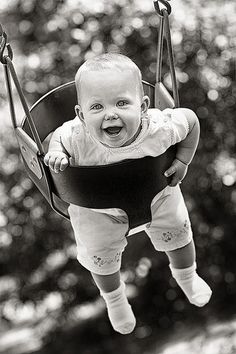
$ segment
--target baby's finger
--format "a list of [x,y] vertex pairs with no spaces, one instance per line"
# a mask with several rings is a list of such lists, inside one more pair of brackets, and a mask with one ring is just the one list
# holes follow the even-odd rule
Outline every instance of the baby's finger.
[[55,160],[53,169],[55,173],[58,173],[60,170],[61,162],[61,158],[56,158]]
[[49,166],[49,161],[50,155],[48,154],[46,154],[44,158],[44,162],[46,166]]
[[54,170],[55,159],[57,159],[55,157],[51,156],[50,157],[48,161],[48,165],[51,170]]
[[171,167],[164,172],[165,177],[168,177],[172,175],[176,172],[176,168],[172,165]]
[[55,171],[55,169],[56,157],[52,156],[50,156],[49,160],[48,165],[51,170]]
[[60,171],[64,171],[69,164],[68,158],[66,157],[64,157],[61,161],[60,167]]

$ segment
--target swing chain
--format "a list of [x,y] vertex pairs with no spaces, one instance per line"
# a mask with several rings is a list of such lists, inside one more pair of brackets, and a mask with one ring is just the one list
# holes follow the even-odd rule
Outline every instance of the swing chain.
[[[13,52],[11,47],[9,43],[7,43],[7,35],[5,31],[4,32],[0,23],[0,62],[3,64],[7,64],[6,57],[9,57],[12,61],[13,57]],[[4,55],[4,52],[7,47],[7,53],[8,54]]]
[[[171,37],[169,21],[169,15],[171,12],[171,7],[167,0],[158,0],[154,2],[154,6],[157,13],[160,17],[160,24],[158,40],[157,53],[157,64],[156,81],[157,85],[161,83],[162,56],[163,52],[163,38],[165,35],[167,46],[167,57],[169,61],[169,65],[172,84],[172,88],[175,108],[179,107],[180,103],[179,101],[178,86],[175,72],[174,57],[171,40]],[[167,7],[161,11],[158,3],[159,1]]]
[[[13,99],[10,78],[14,79],[13,80],[22,105],[24,112],[33,136],[38,148],[38,155],[44,155],[44,150],[39,136],[34,122],[20,84],[17,75],[12,61],[13,57],[13,52],[11,46],[7,42],[7,34],[3,30],[3,29],[0,23],[0,62],[4,65],[6,80],[7,87],[9,98],[11,115],[14,128],[17,128],[17,124],[15,115]],[[4,52],[7,47],[8,54],[4,55]]]
[[[167,11],[168,15],[170,15],[171,11],[171,7],[168,1],[171,1],[169,0],[158,0],[154,1],[154,7],[156,11],[159,16],[163,17],[163,12],[166,11]],[[167,9],[160,9],[159,2],[163,4],[166,8]]]

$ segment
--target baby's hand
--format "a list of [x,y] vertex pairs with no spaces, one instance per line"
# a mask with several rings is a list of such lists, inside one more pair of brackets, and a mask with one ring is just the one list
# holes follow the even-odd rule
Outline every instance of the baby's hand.
[[59,173],[60,171],[64,171],[69,164],[69,157],[64,153],[60,151],[50,151],[45,155],[44,159],[44,163],[52,170],[56,173]]
[[164,174],[167,177],[169,177],[173,175],[171,182],[169,185],[172,186],[176,186],[176,185],[181,183],[181,182],[184,178],[187,172],[188,166],[179,160],[177,159],[175,159],[170,167],[170,168],[167,169]]

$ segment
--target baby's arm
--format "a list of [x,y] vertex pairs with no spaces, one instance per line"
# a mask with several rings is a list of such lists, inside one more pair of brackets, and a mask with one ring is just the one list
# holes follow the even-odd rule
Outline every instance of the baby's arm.
[[56,173],[61,172],[59,171],[64,171],[69,164],[69,158],[68,154],[61,141],[60,126],[53,134],[49,144],[49,148],[47,153],[44,158],[44,163],[48,166]]
[[173,162],[171,166],[165,173],[166,178],[173,175],[172,182],[171,180],[170,186],[175,186],[182,181],[185,176],[187,172],[188,166],[191,162],[195,154],[199,139],[200,131],[200,127],[198,119],[196,115],[192,110],[185,108],[179,108],[185,116],[188,122],[189,128],[189,132],[185,139],[181,141],[181,142],[177,144],[177,149],[176,158]]

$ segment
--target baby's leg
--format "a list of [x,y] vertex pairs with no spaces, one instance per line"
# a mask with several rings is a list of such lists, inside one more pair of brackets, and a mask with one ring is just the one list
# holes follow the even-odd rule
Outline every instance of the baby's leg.
[[195,252],[195,248],[193,240],[190,243],[183,247],[178,249],[166,252],[170,262],[170,268],[173,276],[187,297],[190,302],[195,305],[201,307],[208,303],[210,299],[212,292],[210,288],[207,284],[196,272]]
[[104,299],[106,304],[109,318],[112,325],[115,330],[122,334],[127,334],[132,332],[135,326],[136,322],[132,309],[128,302],[125,292],[125,285],[120,279],[120,271],[119,271],[110,275],[102,275],[91,273],[95,282],[99,289],[101,295]]
[[167,186],[164,190],[157,195],[152,205],[152,223],[147,227],[146,231],[150,238],[156,250],[165,252],[170,260],[170,268],[173,276],[190,301],[197,306],[204,306],[209,300],[211,296],[211,290],[204,280],[201,279],[196,272],[196,264],[195,247],[192,238],[192,232],[188,212],[179,186],[173,187]]
[[107,305],[108,313],[111,323],[115,330],[123,334],[129,333],[134,329],[136,321],[131,308],[126,297],[125,290],[125,284],[120,281],[120,277],[121,257],[127,243],[126,235],[128,230],[128,219],[125,213],[118,216],[109,215],[105,212],[99,212],[86,208],[70,205],[69,209],[70,219],[75,235],[78,250],[77,259],[84,267],[90,271],[99,290]]
[[173,268],[180,269],[186,268],[192,266],[193,264],[196,260],[196,256],[195,247],[193,239],[185,246],[171,251],[167,251],[166,253]]

